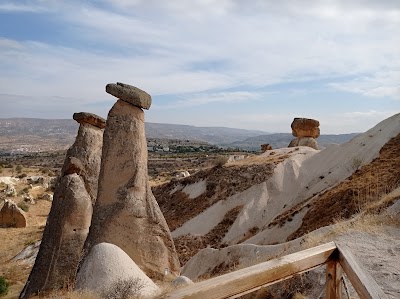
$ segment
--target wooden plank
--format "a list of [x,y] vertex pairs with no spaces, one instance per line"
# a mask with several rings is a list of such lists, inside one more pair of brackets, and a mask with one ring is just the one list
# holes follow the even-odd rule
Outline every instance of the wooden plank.
[[382,291],[375,281],[367,271],[362,268],[353,254],[348,249],[343,246],[338,245],[339,255],[339,261],[345,273],[360,297],[364,299],[379,299],[388,298],[386,294]]
[[318,268],[322,266],[321,265],[317,265],[317,266],[310,268],[309,268],[306,270],[298,272],[284,278],[265,284],[238,294],[228,297],[229,299],[233,299],[241,297],[241,296],[249,294],[259,290],[259,289],[270,286],[276,283],[278,283],[287,279],[289,279],[307,272]]
[[326,274],[326,299],[341,299],[342,297],[342,270],[340,265],[338,261],[331,261],[327,263]]
[[190,298],[211,299],[224,298],[236,295],[269,283],[277,281],[290,276],[296,273],[324,264],[329,260],[332,253],[337,249],[334,241],[326,244],[305,250],[275,259],[210,279],[175,291],[164,296],[164,298],[176,299],[181,298]]

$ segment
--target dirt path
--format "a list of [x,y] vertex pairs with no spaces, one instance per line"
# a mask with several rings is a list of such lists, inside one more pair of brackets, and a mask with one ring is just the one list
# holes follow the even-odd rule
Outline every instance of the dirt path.
[[336,241],[340,244],[349,247],[351,251],[356,257],[360,263],[371,275],[384,292],[391,298],[396,299],[400,298],[400,229],[389,227],[380,234],[364,232],[354,232],[340,236]]

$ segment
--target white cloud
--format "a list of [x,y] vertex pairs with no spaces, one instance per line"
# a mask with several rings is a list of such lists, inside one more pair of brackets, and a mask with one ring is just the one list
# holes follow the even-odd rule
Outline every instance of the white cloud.
[[[2,93],[34,96],[38,106],[57,105],[56,101],[44,102],[56,94],[77,100],[86,105],[109,99],[103,89],[106,83],[120,81],[136,85],[154,96],[165,95],[174,100],[162,105],[155,103],[154,107],[174,108],[178,105],[188,107],[217,103],[243,102],[258,101],[261,110],[269,111],[268,105],[279,106],[279,101],[266,103],[259,101],[264,95],[260,90],[273,84],[298,83],[299,85],[324,80],[319,89],[326,84],[332,88],[365,96],[399,99],[400,37],[400,1],[303,1],[301,5],[296,1],[254,1],[250,3],[232,0],[159,1],[149,0],[108,0],[92,2],[72,1],[67,2],[44,0],[22,2],[18,5],[9,1],[0,5],[0,11],[16,11],[25,9],[29,13],[44,8],[57,12],[57,19],[76,40],[72,43],[61,46],[52,42],[22,41],[0,38],[0,89]],[[297,104],[293,105],[283,117],[273,114],[252,114],[245,111],[239,115],[241,122],[229,120],[224,116],[221,121],[252,126],[279,122],[284,129],[295,115]],[[310,107],[310,114],[317,113]],[[105,6],[94,6],[100,2]]]
[[400,100],[400,71],[395,70],[391,71],[382,71],[377,73],[370,76],[366,76],[354,79],[346,82],[340,83],[333,83],[329,85],[332,87],[341,90],[364,95],[372,97],[389,97],[395,99]]
[[186,95],[181,96],[182,99],[178,100],[174,103],[163,105],[153,105],[153,109],[163,109],[180,108],[191,107],[208,104],[215,103],[227,103],[247,102],[260,101],[263,95],[259,93],[253,92],[238,92],[227,92],[209,93],[205,93]]
[[0,12],[26,12],[33,13],[42,12],[46,11],[46,7],[40,6],[36,4],[29,4],[15,3],[15,1],[12,2],[10,2],[0,3]]

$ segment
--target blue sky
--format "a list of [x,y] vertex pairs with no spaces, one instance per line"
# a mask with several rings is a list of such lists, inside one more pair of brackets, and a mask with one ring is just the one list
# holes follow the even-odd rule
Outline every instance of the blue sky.
[[83,111],[95,113],[105,117],[116,99],[105,93],[105,84],[113,82],[124,82],[145,90],[153,96],[152,108],[146,112],[146,120],[151,122],[185,124],[201,126],[221,126],[261,130],[271,132],[290,132],[290,124],[294,117],[316,118],[321,122],[321,133],[344,133],[365,131],[380,121],[400,111],[400,0],[323,0],[319,1],[303,0],[272,1],[264,0],[241,1],[237,0],[124,0],[68,1],[46,0],[18,1],[0,0],[0,117],[71,118],[74,112]]

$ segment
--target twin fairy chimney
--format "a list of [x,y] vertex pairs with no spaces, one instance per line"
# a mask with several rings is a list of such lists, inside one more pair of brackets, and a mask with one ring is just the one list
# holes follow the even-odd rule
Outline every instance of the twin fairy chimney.
[[317,120],[305,118],[295,118],[291,124],[292,132],[292,136],[298,137],[291,141],[288,147],[307,146],[315,149],[319,149],[316,139],[320,136],[319,121]]
[[92,215],[93,206],[96,200],[97,192],[97,183],[100,170],[100,164],[103,140],[103,130],[105,126],[105,119],[90,113],[75,113],[72,118],[80,124],[77,136],[73,145],[68,149],[59,180],[56,186],[51,209],[47,221],[39,251],[32,270],[25,286],[20,294],[20,298],[27,298],[38,293],[62,288],[73,285],[75,280],[77,269],[82,256],[82,251],[90,226]]
[[20,298],[27,298],[40,292],[61,289],[75,284],[77,273],[84,260],[94,246],[101,243],[110,243],[119,247],[151,278],[163,278],[166,271],[174,275],[179,274],[180,265],[171,234],[166,222],[149,186],[147,166],[147,145],[144,126],[144,111],[140,108],[149,109],[151,104],[151,96],[138,88],[126,84],[119,83],[106,85],[106,92],[119,98],[110,111],[106,123],[101,117],[88,113],[76,113],[73,118],[81,124],[74,145],[68,150],[62,171],[62,175],[56,187],[53,203],[47,222],[38,256]]

